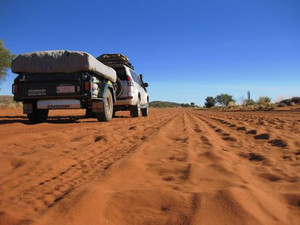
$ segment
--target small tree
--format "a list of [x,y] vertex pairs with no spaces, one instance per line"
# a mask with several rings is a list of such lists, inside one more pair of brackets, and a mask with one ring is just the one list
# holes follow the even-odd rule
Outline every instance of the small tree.
[[270,103],[271,103],[271,98],[266,96],[260,96],[258,100],[258,103],[262,105],[266,105]]
[[227,106],[229,102],[235,102],[232,95],[224,94],[219,94],[221,95],[217,95],[216,99],[215,99],[217,103],[218,103],[222,106]]
[[210,108],[215,106],[215,98],[211,96],[209,96],[206,98],[206,102],[204,103],[205,105],[205,107]]
[[195,107],[195,103],[193,102],[191,102],[190,105],[191,107]]
[[2,80],[4,80],[7,74],[7,70],[9,69],[11,65],[11,61],[13,57],[13,56],[8,49],[6,49],[2,40],[0,38],[0,84]]

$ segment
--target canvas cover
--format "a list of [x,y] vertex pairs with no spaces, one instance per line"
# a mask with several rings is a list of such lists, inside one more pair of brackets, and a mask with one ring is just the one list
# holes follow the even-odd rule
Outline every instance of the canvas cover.
[[79,51],[59,50],[54,50],[50,51],[41,51],[23,54],[19,55],[13,60],[11,68],[13,73],[37,73],[41,74],[46,73],[72,73],[84,71],[88,71],[92,72],[113,82],[116,82],[116,71],[110,67],[105,65],[88,53]]

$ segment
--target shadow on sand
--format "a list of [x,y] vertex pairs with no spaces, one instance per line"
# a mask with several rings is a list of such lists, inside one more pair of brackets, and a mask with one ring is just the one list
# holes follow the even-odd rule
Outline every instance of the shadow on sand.
[[[79,123],[80,118],[81,119],[85,119],[87,117],[83,116],[49,116],[46,122],[45,123],[57,124],[72,123]],[[23,123],[22,124],[30,125],[34,125],[28,120],[27,116],[0,116],[0,124]],[[92,121],[83,121],[86,122],[94,122]]]
[[[95,118],[87,118],[84,116],[49,116],[47,119],[47,121],[43,123],[57,124],[76,123],[90,123],[97,122],[99,121]],[[0,116],[0,124],[23,123],[22,124],[30,125],[34,125],[28,120],[27,116]],[[129,118],[131,117],[121,116],[116,116],[112,119],[117,118]],[[78,121],[82,119],[87,119],[89,120],[82,121]]]

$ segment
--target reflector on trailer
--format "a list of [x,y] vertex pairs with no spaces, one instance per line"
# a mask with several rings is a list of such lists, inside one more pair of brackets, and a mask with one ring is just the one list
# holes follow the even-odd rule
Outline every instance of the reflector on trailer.
[[87,91],[89,91],[91,87],[90,82],[86,81],[85,82],[84,89]]
[[15,94],[18,92],[18,85],[17,84],[13,84],[12,89],[12,93]]

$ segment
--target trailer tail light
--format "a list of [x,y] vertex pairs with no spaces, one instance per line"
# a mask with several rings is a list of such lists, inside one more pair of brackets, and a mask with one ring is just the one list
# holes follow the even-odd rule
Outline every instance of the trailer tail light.
[[12,87],[12,93],[14,94],[18,93],[18,85],[17,84],[13,84]]
[[86,81],[85,80],[84,87],[85,91],[90,91],[91,86],[90,82]]
[[128,82],[128,86],[133,86],[133,82],[131,77],[128,75],[127,76],[127,82],[128,80],[127,84]]

